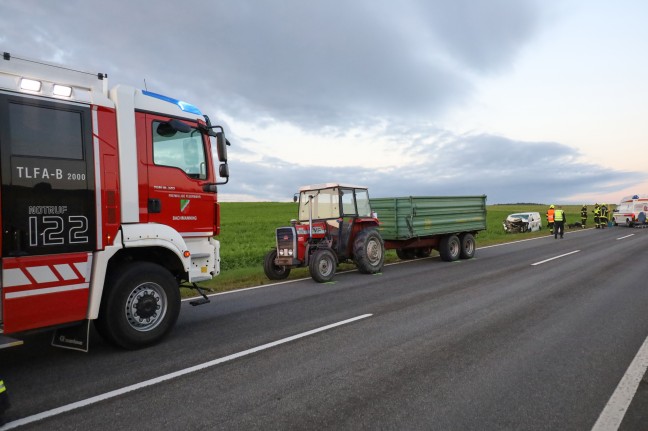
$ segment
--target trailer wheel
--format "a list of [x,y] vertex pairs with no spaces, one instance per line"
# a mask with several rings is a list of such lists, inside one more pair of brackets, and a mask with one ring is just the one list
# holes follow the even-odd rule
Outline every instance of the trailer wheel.
[[373,274],[381,271],[384,264],[384,242],[378,231],[373,228],[360,231],[357,236],[354,242],[353,252],[354,254],[354,260],[358,268],[359,272],[366,274]]
[[439,252],[442,260],[447,261],[455,261],[460,257],[461,248],[459,238],[455,235],[447,235],[441,238]]
[[135,262],[114,271],[112,276],[106,281],[105,290],[105,297],[101,304],[98,318],[95,323],[98,331],[106,340],[117,346],[129,349],[135,349],[153,344],[159,341],[168,334],[176,322],[180,309],[180,293],[176,281],[170,272],[160,265],[148,262]]
[[415,253],[416,257],[421,258],[425,258],[430,256],[432,252],[432,248],[428,247],[425,247],[421,248],[415,249]]
[[469,233],[465,233],[460,237],[461,244],[460,259],[470,259],[474,257],[475,252],[476,248],[476,244],[475,239],[473,235]]
[[322,283],[330,281],[334,276],[336,272],[336,259],[333,253],[328,249],[322,249],[316,251],[310,259],[309,270],[311,277],[316,281]]
[[275,264],[275,260],[277,256],[277,252],[275,248],[266,254],[264,261],[264,270],[265,274],[269,279],[274,280],[281,280],[286,278],[290,275],[291,268],[287,266],[280,266]]
[[415,258],[416,257],[416,253],[415,249],[396,249],[396,253],[398,258],[402,260],[410,260]]

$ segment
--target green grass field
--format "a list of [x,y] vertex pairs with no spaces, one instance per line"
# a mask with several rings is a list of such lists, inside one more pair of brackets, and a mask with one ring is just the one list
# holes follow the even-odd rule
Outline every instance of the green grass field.
[[[201,285],[215,291],[225,291],[245,287],[270,283],[263,273],[263,260],[265,255],[275,244],[274,234],[277,227],[289,225],[291,219],[297,217],[298,204],[291,203],[262,202],[264,203],[221,203],[221,235],[217,238],[221,243],[221,275]],[[488,205],[487,210],[487,229],[476,236],[477,247],[493,244],[547,235],[545,215],[548,205]],[[543,217],[543,228],[540,232],[508,234],[503,231],[502,222],[509,213],[537,210]],[[580,206],[564,206],[568,223],[580,221]],[[292,270],[289,279],[308,277],[308,272],[306,267]],[[386,261],[391,262],[397,260],[394,250],[389,250],[386,255]],[[339,270],[352,269],[354,265],[344,264]],[[186,290],[182,293],[187,296],[194,295],[192,291]],[[591,213],[588,219],[591,227],[593,219]]]

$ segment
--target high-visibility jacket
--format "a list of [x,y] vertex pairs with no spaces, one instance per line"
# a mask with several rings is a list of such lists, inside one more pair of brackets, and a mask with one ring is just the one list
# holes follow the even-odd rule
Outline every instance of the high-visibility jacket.
[[559,221],[564,221],[565,219],[564,211],[560,209],[556,209],[554,215],[554,220],[558,222]]
[[554,218],[555,210],[553,209],[549,209],[546,214],[547,218],[547,220],[549,223],[553,223],[554,222]]
[[4,423],[3,422],[2,418],[4,413],[10,406],[9,398],[7,392],[5,384],[4,384],[3,380],[0,380],[0,424]]

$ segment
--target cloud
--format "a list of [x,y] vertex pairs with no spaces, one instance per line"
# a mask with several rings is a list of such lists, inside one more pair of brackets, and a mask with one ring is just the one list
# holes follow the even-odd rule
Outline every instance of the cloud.
[[361,166],[333,167],[291,164],[281,160],[265,157],[259,162],[250,163],[240,162],[234,157],[231,163],[232,183],[220,192],[227,194],[254,194],[266,200],[287,201],[302,185],[335,182],[368,186],[373,197],[430,195],[487,195],[489,204],[524,202],[549,203],[570,203],[573,196],[590,191],[604,192],[615,188],[628,187],[648,177],[645,173],[617,171],[582,161],[582,155],[573,148],[554,142],[526,142],[486,134],[454,135],[450,132],[436,129],[436,135],[420,139],[420,129],[412,129],[411,138],[406,134],[398,134],[399,142],[410,142],[394,151],[405,150],[416,154],[417,163],[410,166],[377,170]]
[[206,2],[186,1],[180,9],[175,1],[159,0],[154,4],[121,0],[99,3],[75,0],[49,4],[33,0],[7,0],[0,23],[12,49],[44,60],[55,60],[108,73],[126,83],[142,86],[145,78],[150,89],[162,92],[173,88],[176,97],[202,103],[214,100],[232,116],[248,121],[263,117],[292,123],[304,129],[323,127],[352,128],[380,118],[435,117],[447,107],[466,100],[473,93],[472,74],[509,67],[519,48],[532,37],[537,26],[538,14],[533,1],[506,2],[501,0],[477,3],[466,1],[426,0],[395,2],[379,0],[307,2],[296,0],[269,2],[247,0]]
[[521,51],[545,28],[547,2],[495,0],[476,2],[469,0],[420,0],[398,1],[375,0],[303,2],[299,0],[182,2],[159,0],[154,3],[117,0],[111,2],[4,0],[0,17],[0,42],[11,54],[58,62],[83,70],[109,73],[111,85],[122,83],[148,89],[193,103],[207,113],[222,114],[213,121],[221,125],[223,117],[261,130],[283,123],[309,134],[330,137],[329,151],[337,151],[343,159],[353,130],[367,134],[387,123],[375,140],[393,149],[378,169],[366,166],[315,166],[308,155],[318,152],[320,141],[308,144],[296,139],[279,143],[293,153],[305,154],[298,164],[270,156],[277,151],[262,134],[225,127],[233,144],[230,150],[231,182],[219,190],[225,195],[287,201],[301,184],[335,181],[369,185],[374,196],[413,195],[488,194],[490,203],[522,201],[555,202],[590,191],[628,187],[647,175],[618,171],[583,162],[582,154],[558,142],[532,142],[476,132],[460,136],[444,128],[441,122],[447,110],[470,103],[479,80],[513,69]]

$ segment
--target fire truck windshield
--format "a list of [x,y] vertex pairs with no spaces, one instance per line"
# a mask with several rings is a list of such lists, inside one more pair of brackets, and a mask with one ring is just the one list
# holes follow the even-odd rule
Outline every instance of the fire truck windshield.
[[168,133],[164,123],[160,122],[153,122],[153,160],[156,165],[166,166],[179,168],[191,178],[202,179],[207,179],[206,160],[203,142],[203,135],[196,129],[192,129],[188,132],[176,131],[173,133]]

